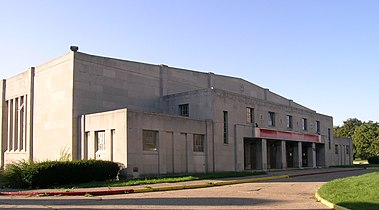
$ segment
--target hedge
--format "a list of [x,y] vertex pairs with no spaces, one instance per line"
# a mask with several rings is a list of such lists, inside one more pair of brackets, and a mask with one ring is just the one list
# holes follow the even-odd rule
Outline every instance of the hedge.
[[368,159],[368,163],[371,164],[379,164],[379,156],[372,156],[374,157],[369,157]]
[[110,161],[94,160],[80,160],[76,161],[48,161],[36,163],[30,162],[20,162],[7,165],[7,166],[4,172],[4,177],[7,185],[12,187],[35,188],[39,188],[67,184],[95,181],[102,181],[114,179],[116,178],[120,168],[118,164]]

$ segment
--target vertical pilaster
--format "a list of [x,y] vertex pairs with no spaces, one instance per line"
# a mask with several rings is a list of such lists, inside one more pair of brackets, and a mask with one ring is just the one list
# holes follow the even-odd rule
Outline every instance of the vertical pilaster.
[[23,142],[22,141],[23,146],[22,147],[25,152],[27,149],[26,150],[27,146],[26,148],[27,144],[26,142],[27,136],[26,132],[27,130],[27,110],[26,112],[27,108],[27,95],[24,95],[24,102],[23,102],[24,104],[23,111],[24,109],[23,113],[24,117],[23,115]]
[[312,167],[315,168],[316,168],[316,144],[314,143],[312,143]]
[[87,143],[86,141],[88,140],[86,136],[85,123],[85,115],[82,115],[80,118],[80,134],[79,134],[81,138],[80,145],[80,154],[78,155],[78,159],[86,159],[86,150],[87,152],[86,143]]
[[16,112],[17,108],[17,102],[18,102],[15,98],[13,101],[12,112],[12,116],[13,120],[12,125],[12,140],[11,144],[12,144],[13,151],[16,151],[17,149],[16,145],[18,144],[16,144],[17,138],[17,110]]
[[111,145],[111,130],[105,130],[105,142],[106,158],[107,160],[111,160],[111,154],[113,149]]
[[267,169],[267,141],[266,139],[262,139],[262,146],[261,144],[262,148],[262,170],[266,171]]
[[298,161],[299,159],[298,163],[298,167],[301,168],[302,168],[302,142],[298,142]]
[[20,151],[22,147],[21,146],[21,140],[22,136],[20,135],[22,135],[21,131],[22,127],[21,116],[21,111],[20,111],[22,103],[21,102],[21,97],[18,97],[17,101],[18,101],[16,109],[18,110],[16,110],[17,116],[17,139],[15,143],[17,145],[17,149]]
[[286,147],[286,141],[282,140],[281,143],[281,161],[282,169],[286,169],[287,167]]
[[213,89],[215,84],[215,81],[214,77],[215,77],[214,73],[210,72],[208,74],[208,88]]
[[109,156],[110,154],[110,159],[108,160],[113,161],[114,157],[114,145],[115,131],[116,130],[112,129],[110,131],[110,152]]
[[167,85],[168,78],[168,74],[167,70],[168,66],[162,64],[161,66],[160,64],[160,96],[162,97],[168,94],[168,83]]
[[29,152],[28,157],[29,155],[29,160],[33,160],[33,113],[34,107],[33,109],[34,103],[34,83],[35,69],[36,68],[32,67],[28,70],[29,78],[29,85],[28,89],[29,91],[26,97],[25,97],[27,108],[26,110],[27,114],[27,118],[25,122],[27,126],[26,129],[26,140],[25,138],[26,145],[25,149]]
[[0,167],[3,168],[5,164],[4,163],[4,153],[6,149],[7,140],[6,135],[7,132],[6,127],[7,118],[6,113],[7,109],[5,100],[6,80],[0,80]]

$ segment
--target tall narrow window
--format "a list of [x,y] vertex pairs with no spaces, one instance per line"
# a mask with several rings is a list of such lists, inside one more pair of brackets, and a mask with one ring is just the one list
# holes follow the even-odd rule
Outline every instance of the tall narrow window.
[[328,128],[328,138],[327,136],[328,140],[328,146],[330,150],[331,148],[331,130],[332,129]]
[[302,130],[307,131],[308,130],[307,119],[306,118],[302,118]]
[[338,153],[339,148],[338,150],[338,144],[335,144],[335,154],[339,154]]
[[268,121],[268,126],[274,127],[275,125],[275,112],[268,112],[268,118],[269,116]]
[[86,133],[85,131],[83,146],[83,159],[86,160],[88,159],[88,142],[90,134],[91,133],[87,131]]
[[157,139],[158,131],[148,130],[143,130],[143,150],[146,151],[156,151],[158,150],[157,143]]
[[189,117],[189,104],[183,104],[179,105],[179,114],[180,116]]
[[246,110],[246,122],[250,124],[254,123],[254,109],[250,107],[247,107]]
[[286,119],[287,117],[287,127],[288,129],[292,129],[293,127],[293,117],[291,115],[287,115]]
[[96,147],[96,151],[105,151],[106,149],[106,148],[105,131],[96,131],[95,133]]
[[228,113],[227,111],[223,111],[223,134],[224,144],[228,144],[229,143],[228,140]]
[[13,136],[14,138],[13,131],[13,127],[14,123],[13,120],[14,120],[13,115],[14,110],[13,109],[13,105],[14,101],[13,99],[9,99],[7,104],[8,106],[8,151],[12,151],[13,149]]
[[15,125],[14,130],[13,146],[13,150],[16,151],[18,150],[19,136],[19,116],[20,112],[19,107],[19,98],[17,98],[15,99],[14,110],[14,127]]
[[316,121],[316,132],[319,136],[320,134],[320,121]]
[[24,96],[21,96],[20,99],[19,111],[20,119],[20,136],[19,149],[20,151],[24,149],[25,135],[25,116]]
[[196,152],[204,152],[204,135],[198,134],[194,134],[193,137],[193,151]]

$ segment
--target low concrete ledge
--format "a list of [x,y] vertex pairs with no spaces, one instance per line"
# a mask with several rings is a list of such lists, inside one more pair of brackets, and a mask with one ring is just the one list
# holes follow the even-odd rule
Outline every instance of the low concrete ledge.
[[317,190],[315,194],[315,196],[316,200],[320,202],[326,206],[333,209],[338,210],[350,210],[350,209],[334,204],[327,200],[326,200],[319,195],[318,190]]

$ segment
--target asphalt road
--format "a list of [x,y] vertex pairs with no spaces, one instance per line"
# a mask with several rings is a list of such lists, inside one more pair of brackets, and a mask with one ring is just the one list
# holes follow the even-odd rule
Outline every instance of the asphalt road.
[[373,171],[365,170],[355,171],[327,174],[312,175],[266,182],[252,183],[207,188],[159,192],[90,197],[78,196],[72,197],[68,196],[44,197],[28,197],[22,196],[16,197],[4,196],[0,196],[0,208],[3,209],[329,209],[322,204],[315,201],[314,196],[315,191],[324,183],[333,179],[364,174]]

